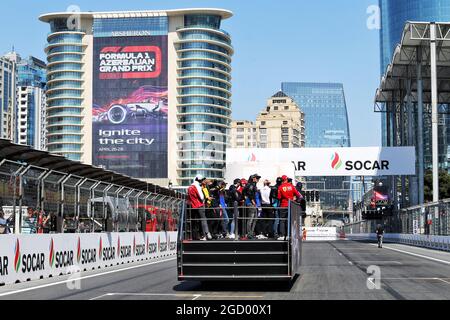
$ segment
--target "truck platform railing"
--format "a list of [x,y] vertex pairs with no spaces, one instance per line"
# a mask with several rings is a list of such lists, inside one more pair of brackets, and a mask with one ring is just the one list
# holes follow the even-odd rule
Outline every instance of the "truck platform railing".
[[301,260],[302,224],[302,213],[301,206],[292,201],[287,208],[275,208],[267,205],[260,208],[247,206],[219,207],[210,207],[193,209],[185,206],[180,217],[178,249],[178,275],[180,280],[222,280],[226,279],[253,280],[259,279],[266,280],[291,280],[298,272]]

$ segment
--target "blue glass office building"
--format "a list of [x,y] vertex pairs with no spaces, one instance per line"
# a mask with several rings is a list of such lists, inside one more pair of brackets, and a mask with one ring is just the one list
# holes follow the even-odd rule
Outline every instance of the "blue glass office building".
[[[306,141],[306,147],[312,148],[329,147],[350,147],[351,143],[347,109],[343,85],[338,83],[314,83],[292,82],[284,82],[282,85],[282,91],[295,100],[305,113]],[[348,191],[334,191],[337,190],[349,189],[350,185],[350,179],[342,177],[317,177],[313,178],[308,178],[308,189],[335,190],[330,192],[323,192],[321,198],[322,206],[325,216],[327,208],[331,212],[348,209],[350,194]]]
[[328,83],[308,83],[284,82],[282,85],[282,91],[295,100],[305,113],[306,135],[306,147],[350,147],[351,143],[344,89],[342,84]]

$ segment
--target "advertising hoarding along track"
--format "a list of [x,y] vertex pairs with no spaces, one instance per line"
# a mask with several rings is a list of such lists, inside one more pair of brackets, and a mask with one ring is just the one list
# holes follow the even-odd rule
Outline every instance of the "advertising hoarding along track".
[[94,34],[93,89],[93,164],[130,176],[150,179],[167,178],[168,173],[168,39],[167,35],[122,36],[97,37]]
[[415,175],[415,165],[416,163],[414,147],[365,147],[361,148],[307,148],[285,149],[227,149],[227,168],[231,168],[235,166],[244,166],[250,163],[271,166],[275,163],[290,163],[295,169],[296,175],[306,177],[310,176],[314,177],[319,176],[380,176],[403,175]]
[[0,246],[0,284],[10,284],[18,281],[23,282],[52,276],[56,276],[110,267],[115,265],[155,259],[155,260],[176,255],[177,232],[161,232],[145,233],[139,232],[137,233],[106,233],[88,234],[2,235]]

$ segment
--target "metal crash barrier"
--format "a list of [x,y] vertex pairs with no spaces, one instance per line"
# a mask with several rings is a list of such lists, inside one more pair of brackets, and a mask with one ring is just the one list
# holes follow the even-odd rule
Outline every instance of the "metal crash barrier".
[[0,207],[7,222],[8,233],[23,234],[125,232],[131,232],[146,231],[150,232],[169,231],[176,231],[179,217],[184,202],[182,194],[166,195],[140,189],[94,179],[19,162],[3,159],[0,162]]

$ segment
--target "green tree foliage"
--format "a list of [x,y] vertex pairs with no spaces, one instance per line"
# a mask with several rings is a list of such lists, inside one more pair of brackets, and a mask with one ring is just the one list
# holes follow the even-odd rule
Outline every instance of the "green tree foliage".
[[[446,199],[450,198],[450,175],[447,171],[441,170],[439,173],[439,187],[440,199]],[[432,171],[428,170],[425,175],[424,182],[424,197],[426,202],[432,202],[433,198],[433,186]]]

